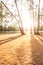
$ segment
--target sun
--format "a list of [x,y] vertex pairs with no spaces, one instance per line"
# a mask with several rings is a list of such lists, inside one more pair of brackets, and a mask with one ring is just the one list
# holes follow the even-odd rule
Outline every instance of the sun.
[[30,11],[29,13],[27,6],[26,8],[26,4],[25,7],[23,4],[22,11],[22,22],[24,30],[30,30],[32,25],[32,22],[30,16]]

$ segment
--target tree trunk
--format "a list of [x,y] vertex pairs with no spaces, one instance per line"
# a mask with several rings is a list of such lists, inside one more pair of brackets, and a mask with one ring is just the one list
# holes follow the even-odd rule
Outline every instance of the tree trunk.
[[19,19],[21,26],[19,26],[20,30],[22,35],[25,35],[24,30],[23,28],[21,19],[18,7],[16,0],[15,1],[15,3],[17,10],[19,18]]

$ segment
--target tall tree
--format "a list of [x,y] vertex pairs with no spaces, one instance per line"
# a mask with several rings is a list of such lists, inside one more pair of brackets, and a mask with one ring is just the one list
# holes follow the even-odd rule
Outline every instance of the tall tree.
[[38,8],[38,23],[37,34],[39,34],[39,30],[40,20],[40,0],[39,1],[38,5],[39,3]]
[[0,1],[0,29],[2,32],[2,3]]
[[[15,4],[17,9],[18,14],[20,23],[21,24],[20,29],[22,35],[26,34],[24,32],[24,31],[21,18],[20,15],[17,3],[17,0],[15,0]],[[21,2],[22,2],[22,1],[21,0]]]
[[[1,1],[10,13],[16,20],[18,22],[19,28],[21,32],[22,36],[23,35],[25,34],[23,28],[21,19],[20,15],[17,4],[16,0],[15,1],[16,6],[18,13],[19,17],[19,21],[16,17],[10,10],[3,1]],[[20,24],[19,22],[20,20]],[[20,25],[21,25],[21,26],[20,27]]]

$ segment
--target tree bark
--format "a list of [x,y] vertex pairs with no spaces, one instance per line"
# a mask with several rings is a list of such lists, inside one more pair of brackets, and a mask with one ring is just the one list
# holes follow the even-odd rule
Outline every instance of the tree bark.
[[19,18],[19,19],[21,26],[19,26],[20,30],[22,35],[25,35],[24,30],[23,28],[21,19],[18,7],[17,2],[16,0],[15,1],[15,3],[17,10]]

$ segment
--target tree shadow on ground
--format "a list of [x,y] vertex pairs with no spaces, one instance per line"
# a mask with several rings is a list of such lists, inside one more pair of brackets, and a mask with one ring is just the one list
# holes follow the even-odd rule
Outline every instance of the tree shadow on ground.
[[0,40],[0,45],[4,43],[9,42],[18,38],[22,36],[23,35],[15,35],[17,36],[6,38],[8,39]]
[[43,65],[43,46],[36,41],[35,38],[32,37],[31,43],[31,47],[32,57],[33,65]]

